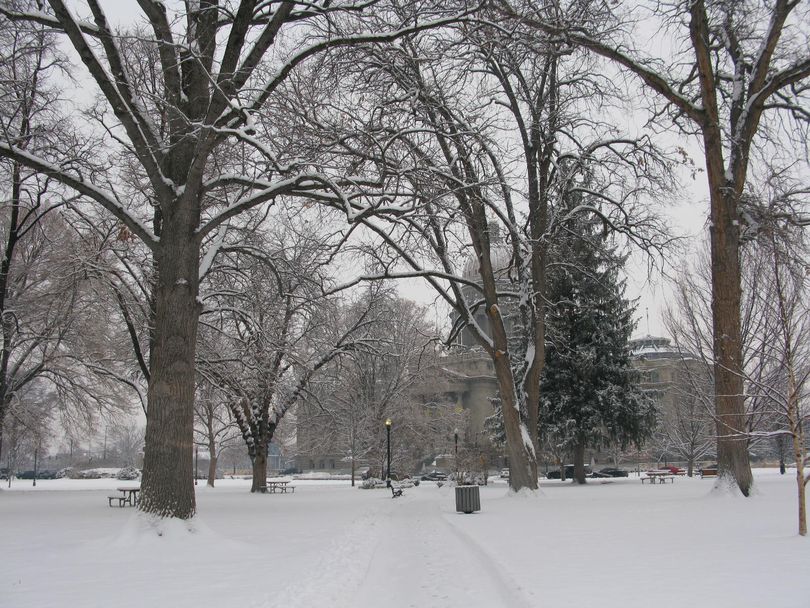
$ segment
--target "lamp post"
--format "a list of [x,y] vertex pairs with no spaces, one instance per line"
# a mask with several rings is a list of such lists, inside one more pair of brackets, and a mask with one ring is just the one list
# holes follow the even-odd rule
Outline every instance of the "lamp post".
[[457,427],[454,430],[454,452],[456,475],[456,483],[458,484],[459,480],[458,451],[458,436],[459,432]]
[[392,422],[390,418],[385,420],[385,424],[387,435],[387,463],[386,486],[390,488],[391,482],[390,478],[391,470],[391,446],[390,439]]
[[38,445],[35,449],[34,454],[34,468],[33,485],[35,488],[37,479],[38,459]]
[[194,485],[198,485],[198,460],[199,446],[195,446],[195,472]]

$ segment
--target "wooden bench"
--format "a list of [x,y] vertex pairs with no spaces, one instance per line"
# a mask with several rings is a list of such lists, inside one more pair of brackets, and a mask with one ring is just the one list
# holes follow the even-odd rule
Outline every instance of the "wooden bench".
[[126,504],[128,504],[128,500],[126,496],[122,496],[108,496],[109,507],[113,507],[113,501],[116,500],[118,501],[118,507],[122,507]]
[[716,477],[718,473],[716,469],[709,469],[705,470],[701,469],[700,474],[701,478],[708,477]]
[[394,498],[399,497],[403,495],[403,491],[402,488],[396,488],[392,485],[390,488],[392,492],[392,498]]

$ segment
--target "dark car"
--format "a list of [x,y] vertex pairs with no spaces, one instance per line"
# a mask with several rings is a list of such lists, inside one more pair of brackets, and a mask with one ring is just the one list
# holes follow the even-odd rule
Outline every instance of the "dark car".
[[[56,472],[47,470],[37,470],[36,473],[36,479],[56,479]],[[19,479],[29,479],[33,480],[35,476],[35,470],[29,470],[18,473],[16,476]]]
[[592,477],[599,478],[608,478],[625,477],[629,476],[629,472],[618,468],[608,467],[609,468],[604,468],[592,474]]
[[421,476],[421,481],[445,481],[448,477],[446,473],[439,471],[434,470]]
[[[555,469],[549,470],[545,477],[548,479],[561,479],[561,474],[559,469]],[[572,479],[574,476],[574,471],[575,467],[572,463],[568,465],[565,465],[565,473],[566,479]],[[585,473],[587,477],[592,474],[591,466],[586,465],[585,468]]]

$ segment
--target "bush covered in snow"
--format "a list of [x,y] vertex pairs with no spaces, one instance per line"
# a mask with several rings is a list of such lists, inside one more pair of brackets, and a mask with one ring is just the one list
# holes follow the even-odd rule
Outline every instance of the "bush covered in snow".
[[117,479],[122,480],[137,480],[140,476],[140,471],[133,466],[128,466],[121,469],[116,476]]
[[116,468],[96,468],[94,469],[88,469],[80,471],[76,474],[76,478],[86,479],[115,478],[120,470]]
[[361,489],[367,489],[386,488],[386,482],[378,478],[371,477],[362,481],[359,487]]

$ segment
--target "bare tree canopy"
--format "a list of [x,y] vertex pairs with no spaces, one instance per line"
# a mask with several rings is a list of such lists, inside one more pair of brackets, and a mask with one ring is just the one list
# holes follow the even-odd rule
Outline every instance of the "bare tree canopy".
[[[634,49],[632,35],[616,24],[634,22],[634,12],[620,14],[623,19],[586,24],[571,23],[557,10],[557,3],[512,2],[502,0],[497,3],[503,14],[607,58],[635,75],[665,102],[656,109],[656,116],[667,115],[684,131],[697,134],[703,146],[710,197],[710,224],[712,272],[712,313],[716,417],[718,434],[719,483],[736,484],[744,495],[749,495],[752,479],[743,430],[745,424],[740,316],[740,246],[741,204],[755,150],[775,141],[781,123],[792,141],[806,151],[806,135],[810,108],[807,83],[810,76],[809,18],[806,4],[798,0],[714,2],[673,0],[642,5],[639,10],[649,10],[676,40],[677,49],[674,58],[651,57]],[[768,119],[780,115],[772,124]]]
[[[160,1],[138,0],[148,28],[131,33],[114,31],[98,0],[89,0],[90,15],[79,17],[63,0],[51,0],[49,11],[28,11],[5,5],[0,12],[7,19],[44,26],[66,37],[80,58],[100,97],[90,116],[101,128],[98,143],[77,164],[74,151],[54,149],[31,151],[8,139],[0,142],[0,154],[49,177],[105,209],[151,250],[155,272],[153,289],[154,323],[149,361],[148,410],[141,510],[160,516],[189,518],[195,511],[192,477],[192,434],[199,283],[214,258],[230,221],[241,213],[283,197],[319,195],[342,210],[350,220],[366,210],[366,205],[346,194],[364,179],[329,172],[312,159],[302,158],[294,148],[295,135],[268,110],[292,72],[322,54],[353,45],[390,42],[406,34],[452,22],[469,10],[464,4],[418,2],[402,5],[382,0],[367,2],[266,3],[250,0],[234,3],[207,0],[187,4],[182,12],[172,13]],[[118,177],[127,169],[137,178],[125,197],[118,191]],[[142,59],[146,51],[157,60],[158,72]],[[377,16],[369,26],[368,12]]]

